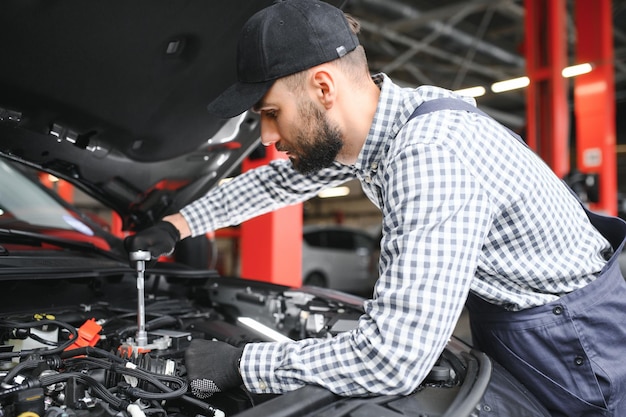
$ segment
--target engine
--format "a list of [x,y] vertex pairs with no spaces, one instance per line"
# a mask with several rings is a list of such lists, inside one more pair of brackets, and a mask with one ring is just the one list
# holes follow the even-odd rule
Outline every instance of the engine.
[[303,291],[266,289],[243,285],[228,285],[218,282],[211,282],[200,289],[186,290],[182,296],[162,295],[148,293],[145,310],[148,344],[140,347],[136,342],[137,313],[132,297],[124,298],[119,293],[110,299],[37,311],[12,312],[0,316],[0,416],[5,417],[190,416],[210,416],[231,415],[270,399],[271,395],[253,395],[243,390],[217,394],[205,402],[189,395],[183,352],[193,338],[211,338],[238,345],[254,341],[275,341],[313,337],[328,337],[356,326],[360,313],[358,299],[329,298]]

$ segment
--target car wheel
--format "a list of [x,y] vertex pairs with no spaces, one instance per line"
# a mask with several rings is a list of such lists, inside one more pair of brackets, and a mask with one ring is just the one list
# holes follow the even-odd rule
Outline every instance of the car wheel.
[[304,285],[322,287],[327,287],[327,281],[325,276],[321,273],[317,272],[313,272],[306,277],[304,281]]

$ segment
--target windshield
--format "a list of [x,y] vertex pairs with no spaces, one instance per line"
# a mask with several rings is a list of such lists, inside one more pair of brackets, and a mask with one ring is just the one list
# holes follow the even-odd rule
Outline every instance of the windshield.
[[44,228],[74,230],[90,236],[94,234],[93,230],[57,201],[32,179],[25,176],[19,171],[4,161],[0,160],[0,226],[5,227],[10,227],[9,223],[21,222]]

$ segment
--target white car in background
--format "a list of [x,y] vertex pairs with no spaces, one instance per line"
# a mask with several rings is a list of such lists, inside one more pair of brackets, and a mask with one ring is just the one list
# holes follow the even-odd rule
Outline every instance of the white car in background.
[[373,236],[360,229],[337,225],[326,226],[320,225],[306,225],[303,230],[302,269],[303,273],[303,285],[324,287],[362,295],[370,295],[378,276],[378,270],[379,244]]

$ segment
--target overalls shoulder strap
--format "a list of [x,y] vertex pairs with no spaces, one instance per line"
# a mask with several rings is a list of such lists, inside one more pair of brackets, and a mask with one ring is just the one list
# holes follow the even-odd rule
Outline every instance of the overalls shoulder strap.
[[[613,248],[615,254],[619,254],[623,249],[626,239],[626,222],[620,218],[616,217],[602,215],[588,210],[581,201],[581,204],[594,227],[607,239]],[[490,116],[475,106],[465,101],[458,99],[446,97],[425,101],[414,110],[407,122],[418,116],[437,111],[444,110],[462,110],[478,114],[490,118]],[[512,136],[525,145],[527,145],[520,136],[505,126],[504,126]],[[570,191],[578,198],[578,197],[570,187]]]
[[[492,118],[489,115],[475,106],[463,100],[447,97],[424,101],[423,103],[416,108],[407,121],[407,122],[418,116],[429,113],[442,110],[462,110],[478,114],[485,117]],[[501,125],[508,130],[511,135],[524,144],[526,144],[521,137],[506,126]]]

